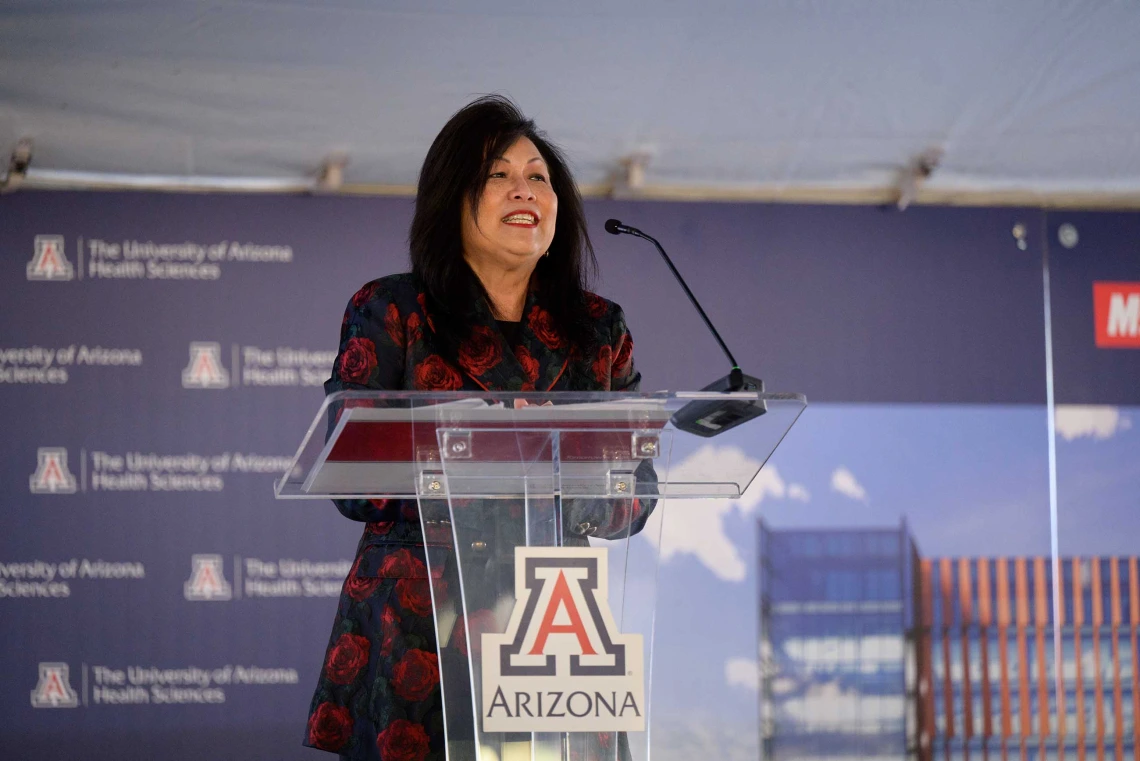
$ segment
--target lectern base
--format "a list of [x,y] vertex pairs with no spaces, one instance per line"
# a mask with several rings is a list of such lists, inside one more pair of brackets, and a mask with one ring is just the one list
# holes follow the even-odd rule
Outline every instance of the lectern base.
[[[556,751],[545,751],[540,749],[532,756],[531,742],[504,742],[498,752],[489,747],[484,749],[482,755],[485,761],[562,761],[562,754]],[[449,743],[447,761],[475,761],[474,749],[472,743],[454,742]]]

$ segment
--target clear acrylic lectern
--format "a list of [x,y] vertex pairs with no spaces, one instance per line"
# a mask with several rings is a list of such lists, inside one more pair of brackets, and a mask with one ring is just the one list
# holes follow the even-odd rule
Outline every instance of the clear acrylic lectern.
[[[649,759],[650,693],[658,559],[666,510],[700,510],[700,500],[740,498],[807,404],[801,395],[748,392],[608,393],[441,393],[353,391],[327,396],[288,471],[274,486],[278,498],[388,498],[418,502],[438,640],[438,656],[449,760]],[[735,426],[722,415],[692,415],[727,401],[758,416]]]

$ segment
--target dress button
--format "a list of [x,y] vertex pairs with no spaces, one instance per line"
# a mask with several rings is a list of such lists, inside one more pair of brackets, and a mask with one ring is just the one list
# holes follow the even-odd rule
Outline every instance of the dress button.
[[474,550],[479,551],[486,550],[487,546],[486,542],[482,541],[475,541],[471,543],[471,549]]

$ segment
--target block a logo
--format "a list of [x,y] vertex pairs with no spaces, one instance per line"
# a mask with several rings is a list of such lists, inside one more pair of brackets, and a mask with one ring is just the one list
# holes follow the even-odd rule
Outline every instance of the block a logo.
[[232,589],[230,583],[225,579],[223,561],[222,556],[214,554],[192,555],[192,569],[190,577],[184,584],[184,595],[187,600],[194,601],[223,601],[230,600],[232,596]]
[[1140,282],[1094,282],[1093,292],[1096,344],[1097,348],[1140,348]]
[[482,634],[483,702],[481,710],[484,731],[562,732],[593,731],[644,731],[643,636],[619,633],[608,604],[608,557],[606,548],[564,547],[517,547],[515,551],[515,603],[505,633]]
[[66,448],[50,447],[42,447],[37,449],[37,469],[30,477],[30,491],[35,494],[73,494],[76,490],[76,482],[75,478],[68,468],[67,460],[68,454]]
[[228,387],[230,381],[229,374],[222,364],[220,344],[215,342],[191,342],[189,351],[190,355],[189,364],[182,370],[182,384],[184,388],[215,389],[223,389]]
[[35,708],[74,708],[78,706],[78,696],[69,683],[69,665],[64,663],[48,663],[40,662],[39,667],[39,677],[37,685],[31,693],[31,705]]
[[48,235],[35,236],[33,257],[26,267],[27,280],[36,281],[68,281],[74,279],[74,269],[72,265],[67,259],[64,252],[64,236]]

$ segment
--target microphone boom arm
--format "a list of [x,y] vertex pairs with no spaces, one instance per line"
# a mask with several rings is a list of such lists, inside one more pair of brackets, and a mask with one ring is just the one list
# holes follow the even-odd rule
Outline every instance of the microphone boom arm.
[[733,355],[664,249],[656,239],[636,228],[625,225],[616,220],[612,219],[606,222],[605,229],[612,234],[629,234],[647,240],[654,245],[704,322],[707,327],[731,363],[731,371],[729,377],[729,391],[741,390],[744,386],[744,375]]

